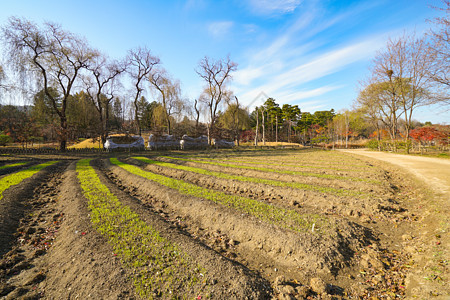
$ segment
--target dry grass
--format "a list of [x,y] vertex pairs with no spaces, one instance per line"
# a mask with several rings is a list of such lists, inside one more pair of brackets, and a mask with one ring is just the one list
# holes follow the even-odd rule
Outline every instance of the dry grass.
[[100,138],[92,138],[84,140],[82,142],[72,145],[67,148],[71,149],[75,149],[92,148],[102,148],[101,141],[100,143]]

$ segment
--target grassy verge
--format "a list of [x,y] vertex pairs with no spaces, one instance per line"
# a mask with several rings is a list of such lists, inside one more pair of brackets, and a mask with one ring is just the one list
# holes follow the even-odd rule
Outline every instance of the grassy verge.
[[98,231],[105,236],[114,249],[115,252],[126,266],[135,270],[138,275],[133,279],[137,291],[143,298],[162,298],[167,299],[178,298],[188,291],[195,296],[199,296],[204,292],[200,286],[205,278],[205,273],[203,269],[190,263],[191,258],[174,244],[159,235],[157,231],[140,219],[138,215],[127,206],[122,204],[115,195],[110,192],[106,186],[102,184],[94,170],[89,164],[90,159],[84,159],[77,162],[77,173],[84,195],[88,200],[91,220]]
[[257,218],[262,221],[299,232],[310,231],[314,223],[318,228],[313,232],[317,232],[329,225],[328,219],[322,216],[315,214],[300,214],[296,211],[281,208],[252,199],[234,195],[230,195],[220,192],[200,187],[190,183],[145,171],[135,166],[123,163],[116,158],[111,158],[110,162],[122,168],[131,173],[153,181],[170,188],[178,191],[183,194],[206,199],[222,205],[235,209],[240,213],[244,212]]
[[50,161],[48,162],[33,166],[25,170],[20,171],[6,176],[0,179],[0,201],[3,197],[3,192],[7,189],[22,182],[23,180],[28,178],[39,172],[41,170],[46,167],[54,164],[58,162],[56,161]]
[[228,167],[238,169],[245,169],[259,171],[275,173],[300,176],[321,178],[341,180],[360,181],[379,184],[381,183],[379,181],[362,178],[343,176],[327,174],[319,174],[315,173],[294,171],[280,170],[268,168],[261,167],[245,166],[233,164],[224,163],[208,161],[189,159],[176,157],[166,156],[162,156],[162,157],[174,160],[178,160],[192,162],[197,163],[208,164],[217,166]]
[[323,187],[319,186],[300,183],[273,180],[229,174],[207,170],[204,169],[186,166],[170,163],[152,160],[144,157],[132,157],[135,159],[147,163],[174,169],[193,172],[198,174],[207,175],[219,178],[241,181],[242,182],[249,182],[274,186],[283,187],[289,187],[297,189],[308,190],[319,192],[326,193],[343,196],[359,196],[364,194],[361,192],[350,191],[346,190],[327,187]]
[[17,163],[9,164],[1,166],[0,165],[0,170],[6,169],[8,168],[22,166],[28,163],[29,162],[19,162]]

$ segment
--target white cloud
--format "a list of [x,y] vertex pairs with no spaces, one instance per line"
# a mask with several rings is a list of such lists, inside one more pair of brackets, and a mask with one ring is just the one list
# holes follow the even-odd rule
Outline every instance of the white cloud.
[[241,86],[247,86],[251,84],[253,80],[272,74],[279,71],[284,67],[281,61],[273,61],[266,64],[262,64],[258,66],[250,66],[246,68],[236,71],[233,75],[233,81],[237,84]]
[[301,4],[301,0],[249,0],[249,3],[253,12],[257,14],[264,15],[285,14],[294,12],[297,7]]
[[209,33],[215,38],[221,38],[228,34],[234,24],[232,21],[222,21],[220,22],[214,22],[210,24],[209,23],[208,29]]
[[312,101],[302,102],[298,103],[299,107],[300,108],[302,112],[313,112],[319,110],[327,110],[330,108],[325,104],[326,102],[327,101],[318,100],[314,100],[316,101]]
[[[252,67],[244,69],[238,75],[240,81],[236,81],[237,87],[234,89],[242,101],[248,105],[259,105],[259,103],[252,103],[254,99],[260,92],[264,92],[270,96],[284,103],[298,103],[299,100],[318,97],[342,87],[324,83],[320,86],[309,90],[306,89],[300,90],[301,86],[307,83],[337,72],[356,62],[367,59],[373,56],[375,50],[384,43],[384,36],[376,36],[370,37],[366,40],[350,44],[346,46],[329,51],[318,56],[312,57],[310,61],[301,63],[301,60],[283,61],[278,63],[278,65],[282,63],[291,68],[275,70],[272,66],[274,60],[269,60],[269,62],[258,67]],[[258,85],[251,84],[251,81],[263,80],[265,81]],[[239,91],[247,91],[240,95]],[[272,75],[268,75],[272,70]],[[248,76],[247,80],[243,79]]]
[[282,99],[283,99],[283,103],[292,103],[296,104],[300,100],[304,99],[308,99],[324,95],[325,94],[338,89],[342,87],[343,86],[325,86],[321,87],[309,90],[304,90],[293,92],[292,89],[277,95]]

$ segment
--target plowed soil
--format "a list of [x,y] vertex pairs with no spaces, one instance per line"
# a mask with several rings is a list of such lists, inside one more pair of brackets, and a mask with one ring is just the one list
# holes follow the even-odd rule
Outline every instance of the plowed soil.
[[[378,299],[448,297],[448,201],[443,200],[447,187],[434,191],[398,167],[367,157],[345,152],[297,150],[190,152],[168,152],[161,156],[147,151],[135,155],[170,164],[146,163],[128,155],[119,157],[120,162],[138,167],[142,170],[233,196],[251,199],[270,206],[303,215],[317,215],[325,221],[296,232],[234,208],[200,197],[192,196],[131,173],[111,162],[108,157],[94,157],[91,164],[101,181],[116,197],[165,238],[178,246],[208,272],[208,294],[196,295],[174,291],[174,298],[217,299]],[[0,299],[141,299],[134,285],[137,270],[124,264],[103,235],[98,232],[90,217],[91,212],[76,175],[74,157],[60,157],[58,164],[46,168],[21,183],[6,190],[0,203]],[[0,170],[0,177],[20,171],[49,157],[10,157],[4,164],[28,160],[28,165]],[[305,188],[289,186],[285,183],[306,184]],[[197,173],[198,169],[207,170],[209,175]],[[216,177],[216,172],[229,176]],[[158,291],[154,290],[153,297],[158,298]],[[254,178],[249,183],[245,178]]]

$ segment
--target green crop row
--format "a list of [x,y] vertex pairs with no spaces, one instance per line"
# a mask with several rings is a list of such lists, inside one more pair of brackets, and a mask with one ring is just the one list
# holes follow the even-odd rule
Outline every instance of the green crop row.
[[329,179],[346,180],[357,181],[361,181],[379,184],[381,182],[377,181],[363,178],[343,176],[334,175],[326,174],[319,174],[315,173],[294,171],[280,170],[268,168],[260,167],[244,166],[240,165],[223,163],[208,161],[197,160],[166,156],[162,156],[162,157],[174,160],[178,160],[192,162],[197,163],[208,164],[218,166],[234,168],[239,169],[244,169],[282,174],[294,175],[310,177],[322,178]]
[[174,244],[159,235],[157,231],[140,219],[138,215],[127,206],[122,204],[118,199],[100,180],[95,171],[89,164],[90,159],[82,159],[77,162],[77,173],[84,195],[88,199],[91,221],[99,232],[106,237],[114,249],[115,253],[127,267],[132,268],[138,275],[133,279],[137,291],[143,298],[161,298],[170,299],[183,296],[179,294],[187,290],[191,291],[197,289],[195,295],[201,295],[201,280],[205,280],[204,269],[191,263],[191,258]]
[[[311,229],[314,223],[319,228],[324,228],[329,225],[328,219],[322,216],[315,214],[301,214],[296,211],[282,208],[252,199],[233,195],[229,195],[225,193],[204,188],[198,186],[181,180],[175,179],[145,171],[135,166],[123,163],[116,158],[111,158],[110,162],[126,170],[131,173],[153,181],[170,188],[179,191],[180,193],[209,200],[222,205],[236,209],[240,213],[244,212],[261,220],[262,221],[299,232],[305,232]],[[318,230],[313,232],[320,232]]]
[[20,171],[6,176],[0,179],[0,201],[3,197],[3,192],[10,187],[18,184],[22,182],[23,180],[28,178],[39,172],[41,170],[46,167],[54,164],[58,162],[56,161],[51,161],[37,165],[35,165],[25,170]]
[[281,181],[266,179],[236,175],[219,172],[212,171],[204,169],[186,166],[170,163],[152,160],[144,157],[133,157],[133,158],[146,163],[165,167],[169,168],[176,169],[193,172],[199,174],[212,176],[225,179],[256,183],[282,187],[289,187],[297,189],[308,190],[344,196],[359,196],[364,194],[361,192],[351,191],[340,189],[333,188],[329,187],[324,187],[294,182]]
[[22,166],[28,163],[29,162],[17,162],[19,163],[14,163],[1,166],[0,165],[0,170],[1,170],[14,167],[21,166]]

